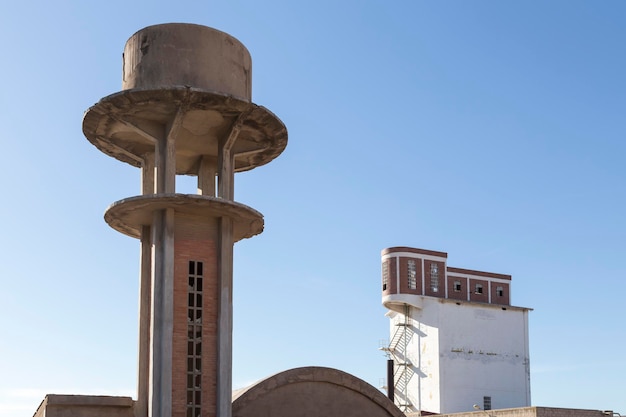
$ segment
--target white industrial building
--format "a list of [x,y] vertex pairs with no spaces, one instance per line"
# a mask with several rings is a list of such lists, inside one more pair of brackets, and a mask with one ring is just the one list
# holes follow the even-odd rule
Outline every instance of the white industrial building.
[[439,414],[530,406],[528,319],[529,308],[510,306],[510,290],[511,276],[507,275],[447,267],[447,253],[406,247],[394,247],[382,250],[382,300],[390,320],[390,342],[382,347],[389,355],[388,382],[389,395],[405,413]]

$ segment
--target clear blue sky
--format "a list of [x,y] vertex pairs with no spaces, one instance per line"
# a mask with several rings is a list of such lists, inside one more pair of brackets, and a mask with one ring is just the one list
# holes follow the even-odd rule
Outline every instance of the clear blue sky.
[[[110,203],[139,193],[139,171],[99,152],[81,134],[82,113],[94,102],[121,89],[121,54],[126,38],[147,25],[170,22],[198,23],[226,31],[245,43],[253,56],[253,100],[275,112],[289,128],[289,144],[283,155],[268,165],[236,176],[236,199],[265,213],[265,233],[235,246],[234,388],[295,366],[318,365],[340,368],[377,386],[385,373],[385,357],[377,350],[378,340],[388,338],[388,321],[380,304],[380,249],[404,245],[449,252],[449,265],[513,275],[512,304],[533,308],[530,319],[532,405],[616,410],[626,414],[625,297],[626,207],[626,2],[622,0],[411,1],[118,1],[4,1],[0,7],[1,92],[0,243],[0,417],[31,416],[46,393],[135,395],[139,243],[108,228],[101,216]],[[180,190],[190,192],[189,182],[181,182]]]

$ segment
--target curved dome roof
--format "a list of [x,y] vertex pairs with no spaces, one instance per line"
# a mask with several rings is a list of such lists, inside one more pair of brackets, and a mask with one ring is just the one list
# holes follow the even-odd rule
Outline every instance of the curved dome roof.
[[357,377],[335,369],[322,367],[303,367],[285,371],[264,379],[249,387],[235,392],[233,396],[233,417],[315,417],[319,416],[330,417],[406,417],[383,393]]

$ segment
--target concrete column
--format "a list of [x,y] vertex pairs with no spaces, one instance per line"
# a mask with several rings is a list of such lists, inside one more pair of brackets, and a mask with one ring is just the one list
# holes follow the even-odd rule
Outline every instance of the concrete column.
[[155,193],[155,153],[151,153],[144,156],[142,165],[141,170],[141,187],[142,195],[150,195]]
[[135,417],[148,417],[148,412],[150,353],[150,331],[151,295],[152,291],[151,284],[151,265],[152,249],[151,226],[142,226],[141,233],[140,273],[139,294],[139,326],[138,369],[137,402],[135,406]]
[[234,197],[234,159],[232,153],[231,154],[232,143],[220,143],[218,161],[218,197],[228,200],[233,201]]
[[[150,367],[150,349],[151,305],[152,289],[151,285],[152,273],[152,241],[151,226],[142,226],[140,240],[140,271],[139,294],[139,316],[138,367],[137,401],[135,405],[135,417],[148,417],[148,410]],[[155,155],[152,153],[143,157],[141,183],[142,195],[154,194],[155,178]]]
[[233,223],[230,217],[221,217],[220,224],[218,266],[218,326],[217,383],[217,417],[231,417],[232,413],[232,343],[233,317],[232,298],[233,294],[232,287],[233,261]]
[[229,133],[228,137],[219,139],[217,160],[218,178],[218,197],[232,201],[234,200],[234,171],[235,165],[233,147],[238,137],[243,125],[251,110],[249,109],[241,113],[234,122]]
[[164,186],[164,193],[175,193],[176,171],[176,137],[179,129],[182,123],[184,112],[179,110],[173,121],[167,127],[167,135],[166,137],[164,151],[166,155],[164,169],[165,173]]
[[172,417],[172,360],[173,314],[174,249],[174,209],[156,211],[153,216],[152,255],[152,309],[150,365],[149,417]]
[[[152,315],[151,332],[149,412],[149,417],[172,417],[172,348],[173,326],[174,236],[174,209],[154,211],[152,225],[152,269],[151,273],[152,299]],[[176,115],[164,128],[164,133],[155,147],[155,189],[157,193],[175,193],[176,165],[176,136],[181,125],[184,112],[180,108]]]
[[[217,354],[217,402],[216,407],[217,417],[231,417],[232,413],[232,334],[233,324],[232,289],[233,247],[234,243],[233,236],[233,223],[230,217],[221,217],[220,224],[218,252],[218,306],[217,341],[218,345]],[[218,197],[232,201],[234,197],[234,157],[231,151],[239,129],[232,130],[228,138],[220,140],[218,148]]]
[[199,166],[198,173],[198,194],[203,195],[212,196],[216,196],[216,165],[214,159],[210,158],[205,155],[201,159]]
[[155,179],[156,185],[155,187],[156,193],[175,193],[176,169],[176,136],[181,125],[184,114],[182,108],[171,121],[165,126],[164,137],[160,138],[155,148]]

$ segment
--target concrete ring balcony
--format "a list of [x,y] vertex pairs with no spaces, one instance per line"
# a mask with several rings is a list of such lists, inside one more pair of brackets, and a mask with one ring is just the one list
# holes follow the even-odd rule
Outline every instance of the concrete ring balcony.
[[154,212],[166,209],[173,209],[176,214],[197,217],[200,222],[204,219],[213,219],[227,216],[233,220],[233,238],[234,242],[260,234],[263,230],[264,224],[263,215],[257,211],[245,205],[231,201],[209,196],[189,194],[157,194],[132,197],[115,202],[106,211],[104,217],[106,222],[114,229],[122,233],[135,238],[140,238],[142,226],[152,226]]
[[287,130],[282,121],[266,108],[235,97],[216,92],[185,86],[168,86],[155,89],[135,89],[125,90],[105,97],[86,111],[83,121],[83,133],[92,144],[107,155],[140,168],[143,158],[155,151],[155,143],[165,139],[165,130],[179,112],[183,112],[181,126],[175,139],[176,153],[176,175],[196,175],[201,158],[217,158],[220,138],[226,138],[239,115],[244,115],[240,132],[232,149],[235,172],[247,171],[270,162],[282,153],[287,144]]

